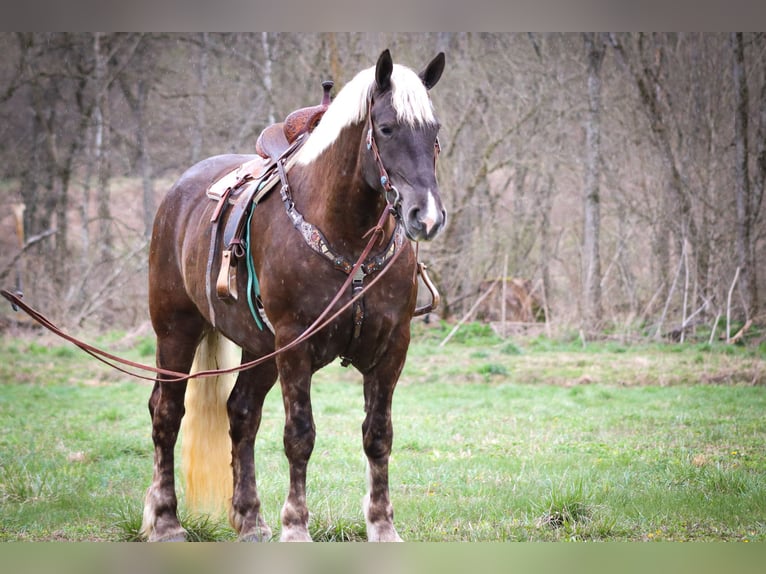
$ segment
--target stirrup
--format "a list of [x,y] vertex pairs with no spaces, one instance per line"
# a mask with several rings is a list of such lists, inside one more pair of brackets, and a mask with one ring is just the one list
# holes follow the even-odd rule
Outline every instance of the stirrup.
[[431,295],[431,302],[421,307],[416,308],[413,316],[420,316],[431,312],[438,308],[441,298],[437,288],[427,273],[427,267],[424,263],[417,261],[417,271]]

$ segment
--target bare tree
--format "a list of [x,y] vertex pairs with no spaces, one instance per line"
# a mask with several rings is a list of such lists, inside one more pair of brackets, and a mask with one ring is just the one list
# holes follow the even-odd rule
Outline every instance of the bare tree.
[[[756,158],[754,182],[751,198],[752,200],[751,215],[754,232],[751,243],[752,252],[751,259],[754,263],[764,259],[758,254],[764,252],[762,243],[766,238],[766,225],[763,225],[762,212],[763,197],[766,184],[766,34],[760,33],[755,35],[756,59],[761,63],[761,86],[758,110],[758,128],[756,138]],[[758,295],[758,266],[754,265],[752,269],[753,273],[753,280],[756,286],[755,304],[752,310],[753,315],[757,313],[761,307]]]
[[749,173],[748,118],[749,114],[749,96],[745,66],[745,54],[743,33],[731,33],[730,39],[735,100],[734,110],[735,140],[735,163],[734,167],[736,196],[736,252],[740,275],[739,285],[743,300],[746,318],[750,318],[757,309],[757,287],[753,257],[753,201]]
[[[610,40],[619,60],[629,73],[638,90],[643,108],[650,123],[653,139],[659,150],[663,166],[667,174],[667,187],[663,196],[663,203],[660,212],[664,218],[654,229],[653,248],[655,257],[658,262],[658,276],[655,282],[659,289],[669,287],[670,262],[667,230],[674,230],[676,237],[686,237],[692,223],[690,219],[690,201],[683,188],[681,175],[672,143],[669,122],[663,103],[664,88],[661,84],[660,80],[665,59],[662,45],[657,44],[652,52],[649,46],[650,41],[645,34],[639,34],[636,41],[636,55],[631,55],[621,39],[615,34],[610,34]],[[670,213],[678,213],[677,219],[672,217]]]
[[204,135],[207,125],[206,121],[207,117],[206,111],[208,95],[207,91],[208,85],[208,64],[210,48],[209,34],[206,31],[199,34],[200,39],[198,49],[196,71],[197,89],[195,98],[196,102],[195,127],[192,137],[191,148],[191,163],[193,164],[202,159],[202,154]]
[[588,88],[588,108],[585,126],[586,137],[585,148],[585,179],[583,197],[582,284],[583,311],[582,316],[584,326],[590,329],[597,327],[602,318],[601,289],[601,272],[599,242],[601,218],[599,188],[601,156],[600,151],[601,109],[601,68],[606,48],[606,44],[600,33],[585,33],[583,36],[588,66],[587,84]]
[[[449,215],[449,226],[437,242],[420,245],[421,258],[428,262],[450,312],[461,316],[474,304],[481,281],[496,279],[508,259],[508,274],[542,284],[556,321],[591,329],[604,320],[644,328],[652,325],[711,321],[724,305],[737,267],[744,269],[737,283],[743,294],[753,282],[747,313],[754,318],[764,275],[757,268],[766,243],[762,204],[766,162],[766,36],[762,34],[657,33],[653,34],[355,33],[209,33],[158,34],[74,33],[0,34],[4,57],[0,63],[0,195],[13,203],[24,202],[26,234],[41,238],[18,259],[22,267],[52,269],[55,281],[37,283],[43,295],[82,293],[66,302],[74,316],[107,316],[121,306],[109,291],[94,286],[96,276],[135,283],[135,297],[141,300],[142,276],[129,270],[142,269],[143,246],[154,211],[155,194],[198,158],[230,151],[251,152],[259,130],[298,107],[317,103],[320,80],[334,78],[338,91],[356,71],[371,64],[383,48],[390,47],[398,62],[414,65],[445,49],[449,63],[443,80],[431,95],[442,124],[438,177]],[[90,248],[97,241],[112,246],[111,255]],[[734,291],[733,311],[740,312],[744,298]],[[113,217],[127,207],[129,217]]]
[[[92,107],[90,74],[92,69],[91,61],[84,49],[83,36],[70,34],[39,35],[19,34],[19,45],[23,55],[26,93],[33,118],[36,145],[32,153],[36,160],[22,168],[31,176],[27,180],[31,185],[21,187],[21,196],[27,208],[25,212],[25,228],[29,234],[42,233],[56,225],[55,248],[52,254],[54,275],[60,286],[68,278],[69,234],[68,209],[70,204],[69,189],[79,156],[85,141]],[[60,66],[61,54],[71,54],[68,65]]]
[[[155,213],[154,182],[149,137],[148,116],[149,98],[152,90],[157,80],[156,64],[150,56],[151,51],[157,48],[156,43],[147,37],[139,36],[139,43],[134,59],[134,72],[120,74],[118,81],[124,98],[135,118],[135,143],[134,147],[138,159],[137,163],[142,185],[142,200],[144,220],[144,235],[148,238],[151,234],[153,218]],[[192,145],[201,145],[201,141]]]
[[110,205],[110,172],[109,157],[110,153],[109,110],[109,96],[107,70],[108,56],[107,52],[108,48],[103,44],[104,33],[96,32],[93,37],[93,53],[95,64],[94,78],[96,93],[94,115],[95,143],[94,147],[97,178],[97,198],[99,227],[98,236],[100,259],[110,258],[112,250],[112,221]]

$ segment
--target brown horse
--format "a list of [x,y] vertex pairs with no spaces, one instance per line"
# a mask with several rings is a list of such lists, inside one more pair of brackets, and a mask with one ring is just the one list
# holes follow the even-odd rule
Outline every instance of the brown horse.
[[[238,375],[231,391],[218,392],[212,379],[200,380],[202,390],[184,400],[188,384],[159,375],[149,401],[155,450],[153,480],[145,497],[143,532],[150,541],[183,540],[187,535],[178,518],[174,476],[174,448],[184,414],[198,398],[218,397],[227,416],[231,453],[229,520],[242,540],[268,540],[272,534],[262,517],[255,479],[254,446],[265,396],[279,378],[285,411],[284,448],[289,464],[290,487],[281,512],[281,541],[311,541],[305,488],[307,466],[315,441],[310,392],[312,374],[341,355],[363,375],[365,418],[362,426],[363,446],[368,462],[368,492],[362,501],[369,541],[397,541],[388,483],[388,462],[392,444],[391,404],[393,392],[405,362],[416,301],[416,256],[410,241],[434,239],[446,222],[435,174],[438,125],[428,93],[443,73],[444,55],[440,53],[420,74],[393,62],[387,49],[372,68],[364,70],[341,89],[299,151],[287,174],[292,200],[281,202],[279,192],[270,193],[254,207],[248,225],[251,236],[249,258],[258,280],[266,328],[259,328],[244,297],[220,299],[208,287],[217,269],[208,262],[221,260],[221,246],[211,248],[211,217],[217,205],[204,197],[210,182],[250,160],[254,156],[222,155],[203,160],[184,173],[165,198],[156,215],[149,257],[149,300],[152,323],[157,337],[157,364],[160,368],[189,374],[197,352],[197,369],[221,365],[216,351],[226,339],[241,348],[240,362],[249,361],[281,349],[301,335],[320,315],[347,280],[348,274],[312,244],[300,222],[313,224],[335,260],[355,263],[369,241],[364,235],[379,222],[384,234],[363,267],[370,274],[356,278],[371,288],[363,293],[362,304],[350,306],[315,336]],[[240,294],[247,292],[247,260],[237,263],[236,287]],[[335,309],[351,299],[353,290],[347,288]],[[185,429],[184,438],[209,434]],[[202,452],[206,459],[195,462],[208,464],[215,452]]]

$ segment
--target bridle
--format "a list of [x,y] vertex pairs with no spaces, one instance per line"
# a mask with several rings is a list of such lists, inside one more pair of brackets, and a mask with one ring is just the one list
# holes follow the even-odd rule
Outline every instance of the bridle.
[[[372,109],[374,101],[371,91],[367,100],[366,141],[366,147],[373,155],[374,160],[379,172],[380,183],[383,190],[386,201],[395,217],[401,221],[401,204],[402,198],[398,189],[391,183],[390,178],[381,158],[374,134],[374,129]],[[441,150],[441,145],[437,136],[434,143],[434,172],[436,169],[436,163]]]
[[380,175],[380,183],[383,189],[386,201],[397,219],[401,219],[401,195],[399,191],[391,182],[386,169],[382,161],[374,135],[374,128],[372,118],[372,99],[370,96],[369,103],[370,106],[368,115],[367,124],[366,147],[372,154]]

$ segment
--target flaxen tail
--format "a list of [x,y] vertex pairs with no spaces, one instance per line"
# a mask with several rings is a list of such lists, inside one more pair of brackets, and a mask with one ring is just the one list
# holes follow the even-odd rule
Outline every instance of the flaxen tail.
[[[191,511],[218,514],[226,511],[230,503],[233,487],[229,425],[226,404],[236,378],[235,374],[189,380],[185,398],[186,411],[181,425],[181,445],[182,467],[186,485],[185,496],[187,506]],[[232,367],[240,364],[241,352],[237,346],[216,331],[212,331],[205,336],[197,349],[191,372]]]

